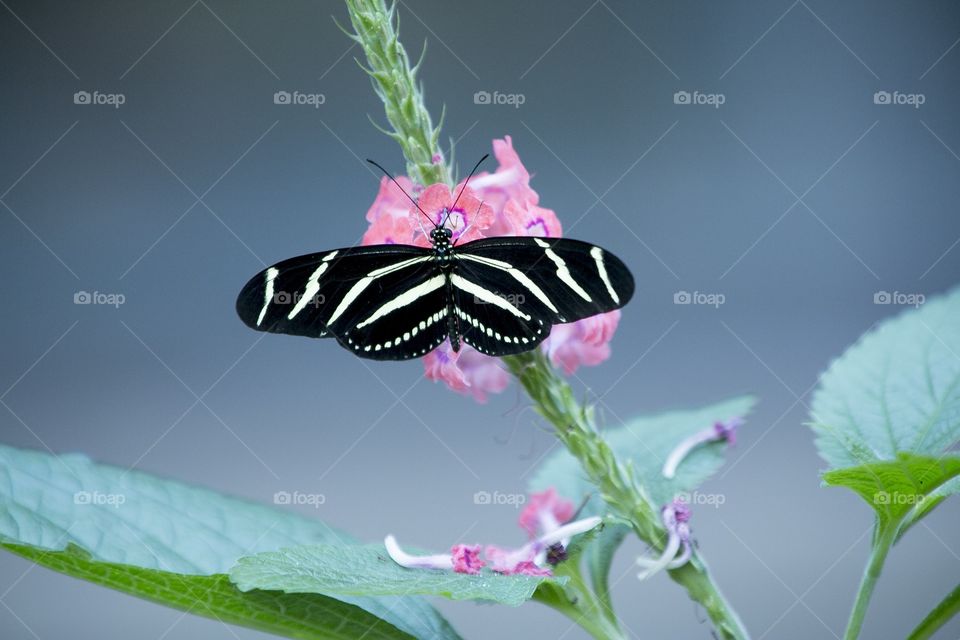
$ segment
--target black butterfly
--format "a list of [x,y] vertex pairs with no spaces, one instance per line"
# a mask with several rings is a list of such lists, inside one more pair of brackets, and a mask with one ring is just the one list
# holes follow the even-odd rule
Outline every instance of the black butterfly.
[[454,351],[460,351],[461,341],[490,356],[503,356],[532,350],[547,337],[553,324],[571,322],[624,306],[635,290],[632,275],[620,259],[600,247],[572,239],[533,237],[491,237],[456,246],[445,218],[430,231],[431,248],[397,244],[353,247],[289,258],[255,275],[242,289],[235,307],[244,323],[257,330],[319,338],[334,337],[344,347],[362,357],[383,360],[400,360],[423,356],[449,338]]

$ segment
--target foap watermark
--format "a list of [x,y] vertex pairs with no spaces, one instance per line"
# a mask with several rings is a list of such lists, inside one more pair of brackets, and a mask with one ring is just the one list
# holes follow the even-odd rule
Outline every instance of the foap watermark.
[[910,506],[918,504],[924,500],[924,495],[920,494],[893,492],[879,491],[873,495],[873,503],[878,506],[887,505],[906,505]]
[[77,105],[88,105],[111,106],[117,109],[126,102],[126,96],[122,93],[105,93],[95,90],[91,92],[81,90],[73,93],[73,102]]
[[917,308],[925,303],[925,295],[921,293],[910,293],[895,291],[891,292],[885,291],[878,291],[874,293],[873,300],[874,304],[879,305],[913,306]]
[[317,509],[326,502],[326,498],[324,494],[316,493],[304,493],[297,491],[290,492],[284,491],[279,491],[274,494],[273,499],[273,503],[277,505],[302,505],[311,506]]
[[527,496],[523,493],[507,493],[496,491],[491,492],[482,490],[473,494],[473,504],[478,505],[511,506],[518,508],[526,503]]
[[95,506],[106,506],[118,508],[126,502],[126,496],[123,494],[105,493],[97,491],[80,491],[75,493],[73,498],[74,504],[86,506],[90,505]]
[[[515,307],[521,306],[525,304],[525,295],[521,293],[513,293],[507,294],[496,292],[494,295],[498,298]],[[488,304],[497,304],[493,302],[475,295],[474,299],[474,303],[479,305]]]
[[697,91],[691,92],[682,90],[673,93],[673,102],[677,105],[696,105],[711,106],[717,109],[727,101],[724,93],[708,93]]
[[518,108],[526,102],[525,94],[519,93],[502,93],[498,91],[489,92],[489,91],[482,90],[474,93],[473,98],[474,104],[481,105],[509,105]]
[[91,292],[85,291],[78,291],[74,293],[73,300],[74,304],[79,305],[100,305],[113,306],[117,308],[125,303],[125,295],[121,293],[108,293],[96,291]]
[[726,502],[725,494],[702,493],[697,491],[692,492],[684,492],[678,495],[675,499],[677,501],[690,506],[712,506],[717,509]]
[[726,303],[726,298],[724,294],[720,293],[712,293],[696,291],[692,292],[684,291],[676,291],[673,296],[673,302],[677,305],[695,305],[712,306],[716,308]]
[[899,91],[881,91],[874,92],[873,99],[874,104],[879,105],[894,105],[911,106],[917,109],[926,102],[925,94],[919,93],[903,93]]
[[311,106],[317,109],[327,101],[324,93],[305,93],[295,90],[291,92],[282,90],[274,93],[273,98],[274,104],[281,105],[302,105]]
[[299,292],[291,292],[281,291],[274,293],[272,300],[273,304],[282,305],[287,305],[291,304],[304,307],[309,306],[317,308],[325,303],[325,295],[318,293],[303,303],[303,293]]

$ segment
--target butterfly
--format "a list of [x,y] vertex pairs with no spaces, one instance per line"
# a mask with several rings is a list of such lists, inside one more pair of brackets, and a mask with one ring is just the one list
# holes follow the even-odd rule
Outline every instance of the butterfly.
[[[238,296],[236,310],[245,324],[255,330],[319,338],[334,337],[341,346],[361,357],[379,360],[402,360],[424,356],[448,339],[456,353],[464,343],[489,356],[505,356],[533,350],[547,337],[553,324],[572,322],[624,306],[634,294],[634,279],[622,260],[601,247],[574,239],[524,236],[489,237],[457,245],[451,229],[444,226],[469,181],[469,176],[451,207],[429,233],[430,247],[390,244],[343,248],[290,258],[265,269],[249,280]],[[395,181],[385,169],[370,161]]]

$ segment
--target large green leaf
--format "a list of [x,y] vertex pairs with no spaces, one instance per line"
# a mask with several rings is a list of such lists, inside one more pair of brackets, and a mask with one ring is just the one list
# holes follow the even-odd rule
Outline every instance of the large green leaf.
[[[683,439],[713,425],[716,421],[745,416],[751,411],[756,402],[753,397],[742,396],[697,409],[672,411],[634,419],[624,426],[605,430],[602,434],[620,461],[632,464],[635,476],[657,504],[665,504],[676,496],[693,491],[722,466],[728,445],[722,441],[695,448],[679,467],[673,479],[663,477],[662,467],[670,453]],[[584,475],[577,460],[566,450],[559,450],[546,459],[534,475],[529,486],[530,491],[541,491],[552,486],[563,496],[576,502],[590,496],[583,510],[584,515],[604,515],[605,509],[595,488]],[[604,597],[612,558],[626,534],[625,525],[609,525],[599,534],[598,540],[588,548],[585,555],[594,589],[600,597]],[[722,500],[722,496],[704,496],[698,496],[714,504]]]
[[813,398],[811,417],[820,453],[833,469],[895,459],[900,452],[937,456],[960,438],[960,288],[929,301],[918,310],[908,310],[867,333],[830,366]]
[[[810,422],[817,436],[817,448],[832,470],[823,477],[828,485],[849,487],[864,496],[876,510],[883,524],[904,522],[903,531],[923,517],[949,495],[960,490],[960,482],[952,481],[954,464],[950,459],[941,459],[950,446],[960,440],[960,288],[881,323],[831,364],[814,396]],[[894,509],[871,499],[874,492],[893,496],[904,491],[913,491],[908,499],[922,501]],[[911,488],[903,474],[918,472],[921,465],[933,486]]]
[[254,589],[278,590],[289,593],[321,593],[331,595],[371,596],[426,595],[438,596],[456,600],[481,600],[516,606],[530,599],[539,585],[544,582],[553,582],[558,579],[524,576],[504,576],[485,569],[480,575],[471,575],[442,570],[408,569],[396,564],[387,554],[383,545],[348,547],[333,545],[310,545],[242,557],[230,573],[231,579],[243,591]]
[[66,551],[47,551],[31,546],[3,544],[5,548],[30,560],[59,572],[194,614],[271,633],[295,638],[333,640],[354,640],[360,637],[379,640],[408,640],[415,637],[435,637],[429,628],[411,629],[417,636],[403,632],[386,621],[389,602],[371,601],[379,611],[380,617],[360,607],[329,597],[308,594],[294,595],[268,591],[244,593],[237,589],[223,573],[205,576],[181,574],[93,560],[88,553],[72,545]]
[[[343,638],[338,627],[348,619],[376,621],[374,617],[383,617],[394,636],[458,638],[447,622],[427,603],[417,598],[390,600],[347,596],[285,601],[280,594],[245,595],[228,586],[223,575],[242,555],[278,549],[285,546],[315,543],[350,545],[355,541],[317,520],[138,472],[94,463],[80,454],[57,456],[0,445],[0,544],[55,569],[175,607],[191,607],[181,594],[203,592],[204,587],[213,586],[206,603],[198,602],[194,613],[221,612],[236,623],[263,629],[263,601],[269,601],[288,619],[293,611],[317,616],[301,622],[318,630],[313,636],[302,632],[298,637]],[[285,627],[278,622],[271,628],[280,634]],[[343,611],[344,620],[338,620],[337,612]],[[288,620],[282,624],[295,625],[296,621]]]

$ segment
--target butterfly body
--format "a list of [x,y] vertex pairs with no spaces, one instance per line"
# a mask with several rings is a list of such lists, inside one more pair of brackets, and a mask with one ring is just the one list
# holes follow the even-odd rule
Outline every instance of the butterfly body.
[[630,272],[617,257],[599,247],[576,240],[519,236],[485,238],[456,246],[449,229],[438,225],[430,233],[430,248],[399,244],[355,247],[291,258],[272,266],[251,278],[237,299],[237,312],[246,324],[256,330],[315,337],[332,337],[357,356],[382,360],[399,360],[423,356],[448,338],[455,352],[465,343],[491,356],[511,355],[536,348],[547,336],[551,325],[574,321],[621,307],[629,301],[635,287]]

